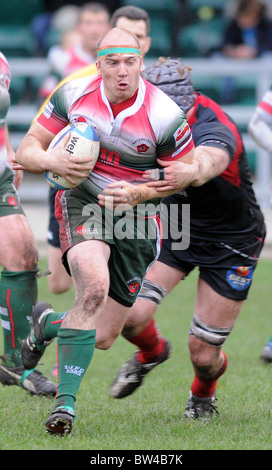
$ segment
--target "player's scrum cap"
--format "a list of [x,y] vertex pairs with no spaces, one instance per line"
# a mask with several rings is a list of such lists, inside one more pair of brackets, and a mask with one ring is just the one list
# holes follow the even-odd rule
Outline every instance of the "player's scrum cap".
[[159,88],[165,93],[186,113],[192,106],[195,100],[195,92],[191,76],[191,69],[181,63],[179,59],[163,58],[159,58],[159,60],[144,70],[142,74],[142,77]]
[[118,54],[127,55],[131,56],[132,55],[140,56],[140,49],[134,46],[128,45],[109,45],[104,47],[98,48],[97,53],[97,58],[99,59],[105,56],[110,55],[114,55]]

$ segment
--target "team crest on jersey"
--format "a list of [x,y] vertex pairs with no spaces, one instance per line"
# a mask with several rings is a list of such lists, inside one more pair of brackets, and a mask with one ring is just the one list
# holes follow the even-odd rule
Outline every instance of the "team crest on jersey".
[[10,196],[8,199],[8,204],[12,206],[17,206],[17,200],[14,196]]
[[87,227],[83,225],[81,225],[77,227],[73,233],[73,235],[77,235],[79,236],[86,237],[92,235],[98,235],[99,233],[97,228],[93,227]]
[[141,283],[141,279],[139,278],[134,278],[127,281],[127,282],[129,289],[131,295],[135,295],[138,291],[140,287]]
[[234,289],[238,291],[242,291],[247,289],[250,285],[252,283],[253,271],[253,267],[251,266],[233,266],[227,273],[226,279],[230,286]]
[[16,197],[13,194],[7,193],[3,196],[2,201],[10,205],[11,206],[18,206],[18,201]]
[[143,153],[147,152],[152,144],[152,143],[150,140],[142,138],[135,140],[133,143],[136,147],[138,153]]
[[140,153],[144,153],[150,148],[144,143],[137,146],[137,152]]

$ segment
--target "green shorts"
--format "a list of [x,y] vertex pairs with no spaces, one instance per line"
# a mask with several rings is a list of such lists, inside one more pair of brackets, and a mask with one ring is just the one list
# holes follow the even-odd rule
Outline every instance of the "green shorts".
[[109,262],[110,284],[109,296],[121,304],[127,306],[132,306],[136,299],[148,269],[159,256],[160,246],[160,238],[159,234],[160,228],[159,218],[156,214],[146,217],[145,211],[138,212],[134,209],[117,215],[115,211],[106,210],[100,207],[91,196],[78,190],[66,190],[57,192],[55,203],[56,217],[59,223],[61,249],[63,254],[63,263],[69,273],[66,257],[67,251],[74,245],[91,239],[102,240],[110,245],[111,251]]
[[0,178],[0,217],[11,215],[20,214],[26,215],[25,214],[21,205],[18,193],[13,183],[13,174],[12,170],[7,166]]

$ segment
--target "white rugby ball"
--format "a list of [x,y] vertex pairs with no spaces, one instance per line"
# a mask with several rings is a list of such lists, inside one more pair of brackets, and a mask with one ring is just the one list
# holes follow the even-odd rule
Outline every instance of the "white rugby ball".
[[[89,155],[92,157],[92,161],[95,163],[99,155],[100,143],[98,135],[93,127],[84,122],[74,122],[76,123],[70,124],[61,130],[54,138],[51,142],[48,149],[51,149],[57,146],[60,141],[70,132],[71,134],[70,138],[66,146],[66,151],[77,156],[85,156]],[[64,177],[56,173],[49,171],[45,171],[45,177],[50,186],[59,190],[73,188],[79,185],[86,178],[76,178],[76,184],[72,184]]]

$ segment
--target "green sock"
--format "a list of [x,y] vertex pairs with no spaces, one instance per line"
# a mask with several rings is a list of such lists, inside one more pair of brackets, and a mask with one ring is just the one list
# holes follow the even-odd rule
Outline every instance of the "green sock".
[[5,364],[9,367],[17,367],[22,365],[21,356],[21,344],[23,339],[29,334],[31,326],[31,321],[32,309],[37,301],[37,280],[36,275],[39,270],[25,271],[11,271],[3,270],[1,274],[0,287],[0,312],[3,330]]
[[67,312],[53,312],[46,315],[43,319],[42,317],[41,324],[40,322],[42,332],[42,336],[45,341],[49,341],[57,336],[59,329],[62,323],[62,321],[65,316]]
[[78,330],[74,329],[60,328],[58,332],[57,354],[58,356],[58,387],[55,408],[64,407],[73,410],[76,398],[76,394],[80,386],[83,377],[92,359],[95,347],[95,340],[96,330]]

